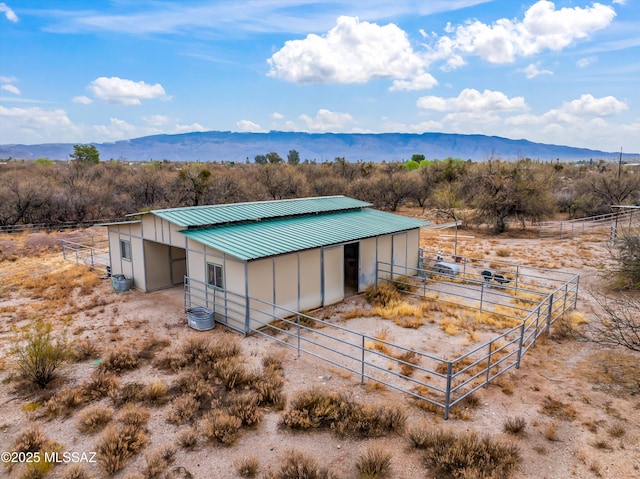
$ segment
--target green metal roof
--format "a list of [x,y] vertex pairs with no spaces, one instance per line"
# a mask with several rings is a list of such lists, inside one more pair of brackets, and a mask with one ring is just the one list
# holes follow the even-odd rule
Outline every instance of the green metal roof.
[[231,223],[269,219],[330,212],[345,211],[371,206],[370,203],[342,196],[328,196],[322,197],[226,204],[156,210],[150,212],[179,226],[186,228],[193,228],[218,225]]
[[250,260],[351,241],[409,230],[428,225],[430,223],[398,215],[371,209],[359,209],[350,211],[275,219],[259,222],[247,222],[209,228],[182,230],[181,233],[194,240],[242,260]]

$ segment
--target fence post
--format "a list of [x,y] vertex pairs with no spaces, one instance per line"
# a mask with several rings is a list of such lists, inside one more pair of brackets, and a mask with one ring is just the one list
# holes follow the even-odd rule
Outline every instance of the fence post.
[[540,305],[538,305],[538,307],[536,309],[537,312],[536,317],[536,322],[535,326],[534,333],[533,345],[535,346],[537,341],[538,333],[539,322],[540,316]]
[[485,389],[488,388],[490,375],[491,360],[493,339],[488,344],[489,348],[489,352],[487,358],[487,368],[485,386],[484,384]]
[[447,379],[445,395],[445,406],[444,419],[447,420],[449,416],[450,403],[451,397],[452,370],[452,362],[448,360],[447,365]]
[[361,358],[361,384],[364,384],[365,363],[365,337],[366,336],[362,335],[362,342],[361,349],[362,353]]
[[547,321],[546,328],[547,334],[550,330],[550,326],[552,317],[553,309],[554,294],[552,292],[549,297],[549,305],[547,315]]
[[574,299],[573,309],[575,309],[577,308],[577,304],[579,285],[579,275],[576,275],[576,285]]
[[481,284],[481,293],[479,309],[481,313],[483,310],[483,304],[484,286],[485,283],[484,278]]
[[563,308],[562,313],[563,313],[563,315],[566,310],[566,306],[568,291],[568,283],[569,282],[565,283],[565,288],[563,304]]
[[297,335],[297,354],[299,358],[300,356],[301,342],[301,331],[300,318],[300,314],[296,315],[297,319],[297,330],[298,334]]
[[515,285],[516,290],[515,292],[517,297],[518,282],[519,280],[519,265],[516,265],[516,272]]
[[519,369],[521,357],[522,357],[522,351],[524,339],[525,325],[525,324],[524,320],[521,324],[520,340],[519,343],[516,362],[516,369]]

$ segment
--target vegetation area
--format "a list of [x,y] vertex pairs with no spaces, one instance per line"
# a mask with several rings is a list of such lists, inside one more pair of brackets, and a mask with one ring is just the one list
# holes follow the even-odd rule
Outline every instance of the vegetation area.
[[419,155],[405,163],[348,162],[343,157],[321,163],[301,162],[295,149],[290,151],[285,162],[276,152],[258,156],[252,164],[147,162],[130,164],[116,161],[101,162],[90,146],[77,145],[69,162],[54,162],[44,159],[33,161],[10,161],[0,166],[0,225],[70,222],[123,218],[125,214],[148,209],[341,194],[371,202],[377,207],[393,211],[405,204],[434,209],[445,218],[463,219],[466,224],[488,224],[499,234],[515,222],[524,227],[527,222],[542,220],[560,212],[571,218],[611,212],[610,205],[637,201],[640,190],[640,175],[629,166],[618,172],[618,166],[604,163],[573,165],[557,163],[542,163],[528,159],[513,161],[492,160],[476,163],[451,158],[430,161]]

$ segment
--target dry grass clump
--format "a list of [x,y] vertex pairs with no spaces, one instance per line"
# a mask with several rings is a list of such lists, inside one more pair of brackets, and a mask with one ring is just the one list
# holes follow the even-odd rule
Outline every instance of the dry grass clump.
[[259,457],[251,455],[240,458],[234,460],[233,463],[237,473],[240,477],[250,479],[254,478],[257,476],[260,466]]
[[83,384],[83,389],[87,397],[93,400],[97,400],[107,396],[111,397],[115,395],[120,387],[119,380],[115,374],[99,369],[93,373],[89,382]]
[[168,387],[166,383],[162,381],[153,381],[144,385],[143,396],[145,401],[150,404],[155,406],[159,406],[165,404],[169,400]]
[[205,414],[199,424],[199,429],[201,433],[209,442],[227,446],[234,444],[238,440],[239,431],[242,425],[242,420],[221,409],[216,408]]
[[249,427],[256,427],[261,422],[263,415],[262,411],[259,408],[259,397],[255,392],[251,391],[233,396],[230,401],[227,410],[229,414],[240,419],[241,421],[241,425]]
[[215,377],[219,379],[227,390],[232,390],[249,384],[255,381],[258,376],[255,372],[249,369],[243,360],[234,356],[221,358],[213,364],[213,372]]
[[174,424],[184,424],[194,419],[198,414],[201,404],[196,398],[188,394],[184,394],[176,398],[172,401],[170,410],[167,417],[167,421]]
[[197,445],[198,439],[198,431],[193,427],[187,427],[180,430],[177,437],[177,443],[185,449],[193,449]]
[[329,470],[319,465],[314,458],[297,450],[293,450],[286,453],[280,461],[279,469],[275,471],[271,470],[264,475],[264,479],[334,479],[335,477]]
[[542,407],[540,412],[556,419],[567,421],[571,421],[575,420],[577,416],[577,412],[574,406],[555,399],[550,396],[546,396],[543,401]]
[[615,424],[608,428],[607,433],[610,437],[615,438],[619,438],[623,437],[626,433],[626,431],[623,425],[621,424]]
[[351,399],[343,393],[325,391],[317,388],[311,388],[297,394],[291,402],[290,409],[282,415],[278,425],[294,429],[305,429],[327,428],[333,430],[340,435],[353,435],[361,437],[377,437],[393,432],[402,432],[406,421],[406,414],[397,406],[380,406],[368,404],[364,405]]
[[73,464],[65,468],[61,476],[61,479],[94,479],[94,475],[86,470],[81,464]]
[[481,312],[477,311],[470,316],[473,325],[484,325],[499,329],[510,329],[521,324],[520,316],[526,316],[526,312],[506,306],[498,305],[494,305],[494,312],[485,311]]
[[282,409],[284,406],[286,401],[286,397],[283,391],[284,382],[281,375],[276,371],[270,369],[266,369],[263,374],[253,383],[253,387],[258,396],[258,403],[262,406],[272,406],[277,409]]
[[512,254],[511,253],[510,249],[504,247],[500,247],[495,250],[496,255],[500,257],[508,257]]
[[165,444],[150,452],[145,455],[146,463],[147,464],[143,472],[145,479],[155,479],[160,477],[175,460],[176,449],[173,446]]
[[[48,438],[39,426],[32,426],[21,432],[15,440],[12,452],[36,453],[37,452],[44,453],[61,452],[63,449],[62,445]],[[48,473],[56,464],[47,460],[42,454],[39,462],[26,463],[26,468],[21,476],[23,478],[44,478]],[[10,472],[14,464],[10,463],[2,464],[7,467]]]
[[416,292],[417,287],[413,281],[413,278],[406,276],[401,276],[395,278],[392,284],[398,291],[403,292]]
[[38,426],[33,425],[24,430],[16,437],[12,451],[17,452],[36,452],[42,450],[49,440],[42,429]]
[[84,387],[72,387],[64,386],[52,396],[44,403],[43,412],[47,417],[57,417],[63,415],[68,416],[77,408],[84,405],[90,401],[90,397],[88,396]]
[[148,440],[146,434],[146,426],[149,416],[148,411],[138,408],[126,407],[122,413],[119,421],[120,425],[111,425],[104,431],[98,442],[96,449],[99,464],[108,475],[112,475],[126,466],[130,458],[139,453],[146,444]]
[[421,436],[419,442],[412,441],[413,447],[424,451],[424,462],[427,467],[431,468],[438,478],[449,479],[461,478],[470,479],[507,479],[516,470],[521,460],[519,448],[513,444],[498,440],[488,436],[480,437],[474,432],[456,432],[436,429],[424,432]]
[[351,319],[370,316],[372,313],[366,309],[362,307],[355,307],[355,308],[342,314],[342,318],[346,320]]
[[283,369],[283,354],[280,352],[276,353],[269,353],[262,357],[261,362],[263,367],[265,371],[277,371]]
[[71,347],[70,356],[77,362],[83,361],[89,359],[97,359],[100,355],[100,350],[98,346],[89,338],[85,337],[77,340],[72,343]]
[[170,392],[175,395],[185,394],[191,396],[200,402],[204,402],[210,399],[213,395],[213,386],[210,382],[203,378],[201,374],[196,371],[189,371],[180,376],[174,383],[170,389]]
[[583,313],[576,311],[572,311],[559,317],[553,324],[553,336],[560,339],[572,338],[576,336],[581,325],[589,323]]
[[114,412],[111,408],[100,405],[95,405],[85,408],[79,415],[76,427],[82,432],[91,434],[101,430],[112,420]]
[[393,356],[399,361],[400,373],[405,376],[410,377],[415,369],[415,366],[419,364],[420,358],[416,352],[412,351],[404,351]]
[[111,371],[116,373],[137,368],[139,364],[139,360],[137,355],[132,348],[126,345],[120,345],[111,348],[105,352],[104,358],[100,364],[100,368],[105,371]]
[[389,282],[382,282],[377,286],[371,286],[365,290],[365,296],[367,301],[374,306],[386,306],[393,302],[400,302],[400,294],[395,286]]
[[503,425],[503,430],[508,433],[514,435],[518,436],[522,436],[525,434],[526,422],[525,418],[521,417],[510,417],[506,419]]
[[359,455],[355,466],[360,478],[365,479],[380,479],[388,477],[391,471],[391,464],[392,454],[379,447],[374,447],[368,448]]
[[112,394],[111,398],[115,405],[118,406],[129,403],[141,402],[144,398],[144,391],[145,385],[141,383],[137,382],[132,382],[124,385],[119,390]]

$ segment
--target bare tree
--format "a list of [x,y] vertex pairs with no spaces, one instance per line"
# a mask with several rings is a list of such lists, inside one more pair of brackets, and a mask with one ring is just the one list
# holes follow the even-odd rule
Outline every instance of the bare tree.
[[603,294],[594,294],[593,297],[599,306],[594,312],[598,320],[590,326],[590,339],[595,342],[610,346],[621,346],[634,351],[640,351],[640,296],[627,294],[616,297]]

